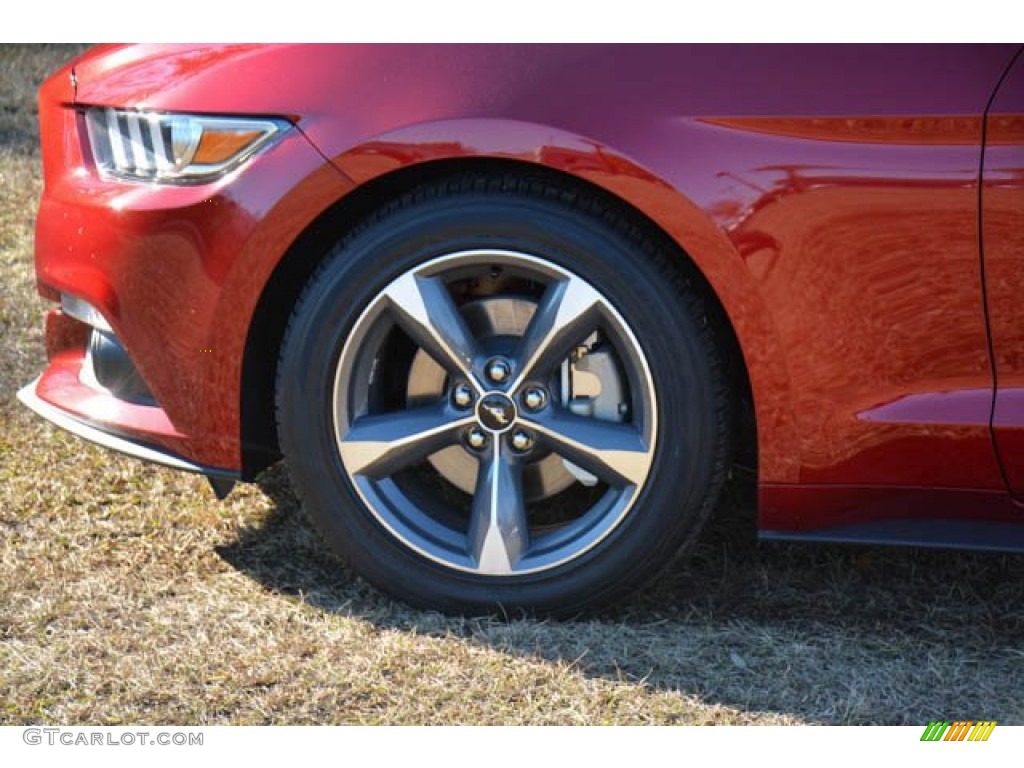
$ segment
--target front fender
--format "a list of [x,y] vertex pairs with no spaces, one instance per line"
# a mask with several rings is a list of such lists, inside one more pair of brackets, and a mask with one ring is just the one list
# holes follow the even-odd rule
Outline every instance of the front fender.
[[693,261],[717,295],[731,323],[741,347],[752,390],[758,427],[759,473],[765,482],[794,482],[798,476],[799,464],[797,454],[784,447],[797,445],[789,381],[781,345],[757,286],[732,242],[701,209],[677,189],[625,155],[597,141],[554,128],[520,121],[476,118],[423,123],[388,132],[334,155],[331,162],[357,186],[409,167],[451,160],[497,158],[544,166],[576,177],[604,189],[640,211],[671,237]]

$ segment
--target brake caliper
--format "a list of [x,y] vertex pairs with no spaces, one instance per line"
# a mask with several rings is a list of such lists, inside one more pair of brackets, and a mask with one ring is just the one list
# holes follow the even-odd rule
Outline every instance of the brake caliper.
[[[607,421],[623,422],[628,414],[628,405],[624,394],[621,376],[612,351],[596,331],[579,346],[563,361],[561,369],[561,400],[571,412],[577,415]],[[598,483],[597,477],[567,460],[562,459],[566,469],[584,485],[590,487]]]

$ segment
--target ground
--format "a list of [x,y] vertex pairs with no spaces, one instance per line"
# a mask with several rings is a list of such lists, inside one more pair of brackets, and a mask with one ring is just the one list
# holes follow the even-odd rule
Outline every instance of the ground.
[[35,294],[32,264],[33,219],[41,186],[33,94],[43,76],[76,51],[68,46],[0,46],[0,724],[456,723],[477,724],[925,724],[932,719],[988,719],[1024,725],[1024,558],[1018,556],[756,543],[750,490],[733,482],[693,557],[677,565],[636,598],[599,615],[561,622],[517,618],[459,619],[411,609],[380,594],[330,558],[311,531],[280,467],[218,503],[204,480],[117,456],[54,429],[19,405],[13,394],[45,364],[41,333],[45,303]]

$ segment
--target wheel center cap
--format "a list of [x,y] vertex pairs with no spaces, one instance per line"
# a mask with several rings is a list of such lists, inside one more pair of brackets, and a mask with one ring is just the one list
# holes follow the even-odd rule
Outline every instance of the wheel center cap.
[[477,403],[477,419],[483,428],[493,433],[501,433],[511,428],[515,422],[517,413],[515,405],[511,398],[502,393],[489,393],[482,397]]

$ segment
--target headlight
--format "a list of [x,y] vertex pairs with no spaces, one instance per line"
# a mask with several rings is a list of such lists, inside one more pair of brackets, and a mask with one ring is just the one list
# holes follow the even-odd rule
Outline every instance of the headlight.
[[177,183],[196,183],[208,181],[234,168],[281,135],[288,126],[287,122],[268,119],[228,118],[178,114],[165,114],[94,107],[86,111],[85,120],[93,157],[100,174],[107,177],[135,180]]

